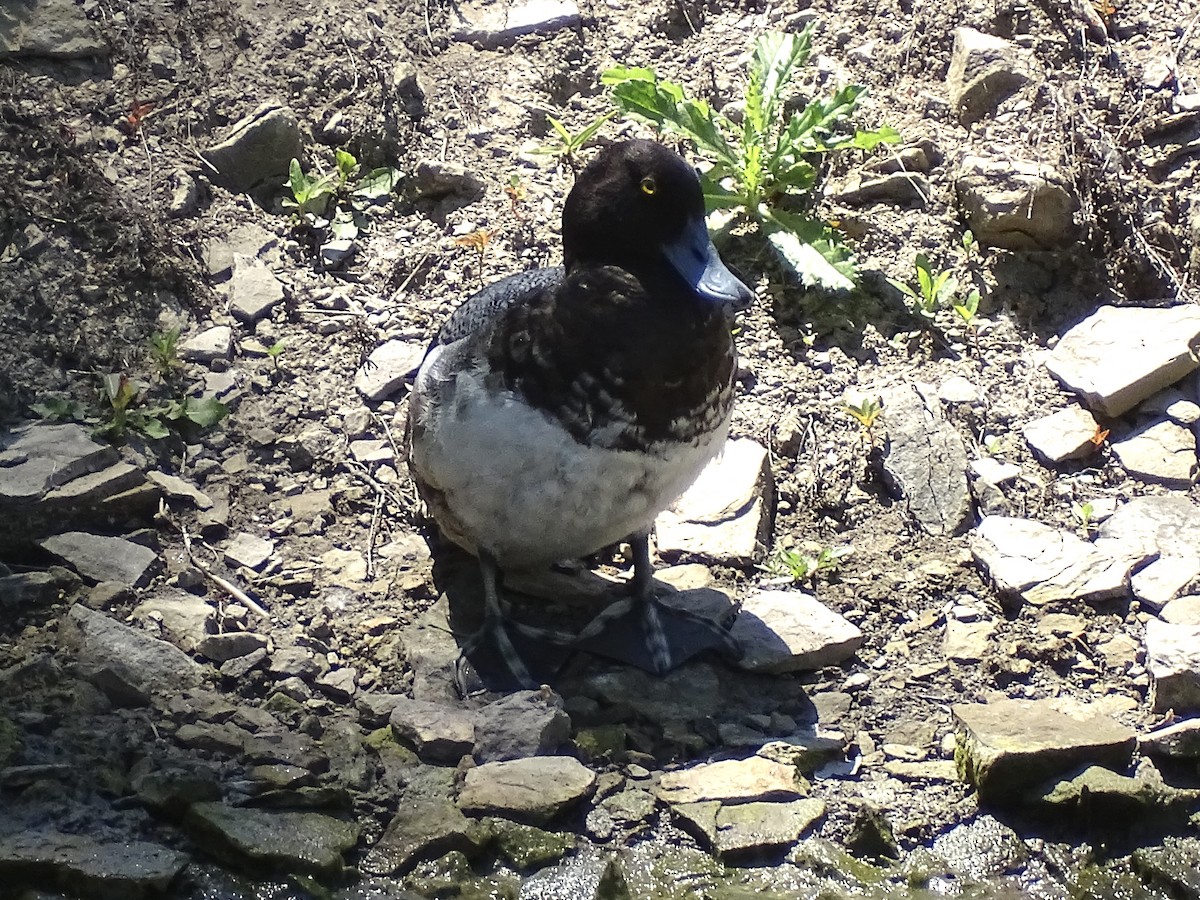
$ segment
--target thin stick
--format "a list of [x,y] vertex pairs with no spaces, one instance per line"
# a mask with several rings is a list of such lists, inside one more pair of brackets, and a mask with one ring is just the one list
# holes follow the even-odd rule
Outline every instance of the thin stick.
[[269,619],[269,613],[245,592],[227,580],[213,572],[209,566],[197,558],[193,552],[191,537],[185,528],[172,517],[164,501],[160,500],[159,517],[174,527],[180,533],[189,562],[196,566],[204,576],[260,617]]

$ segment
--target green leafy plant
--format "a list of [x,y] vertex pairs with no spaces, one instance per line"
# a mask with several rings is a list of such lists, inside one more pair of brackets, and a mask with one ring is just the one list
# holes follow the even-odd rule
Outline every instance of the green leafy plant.
[[914,263],[917,280],[915,287],[905,282],[889,278],[889,283],[904,295],[915,313],[931,321],[947,300],[957,289],[957,282],[950,269],[935,273],[926,254],[917,254]]
[[554,155],[574,169],[577,162],[576,155],[598,132],[603,125],[617,114],[616,109],[598,117],[583,127],[578,133],[572,134],[560,120],[547,114],[547,119],[553,130],[556,142],[536,148],[533,152],[542,155]]
[[157,376],[164,382],[170,382],[183,368],[183,364],[178,354],[178,346],[180,330],[177,326],[165,332],[154,332],[147,342],[151,363]]
[[821,155],[854,148],[865,150],[900,140],[897,131],[887,126],[872,132],[841,127],[855,111],[865,88],[853,84],[839,89],[826,99],[812,99],[801,109],[790,112],[787,102],[793,78],[809,58],[814,24],[797,33],[767,32],[757,39],[750,54],[742,120],[740,126],[702,100],[687,97],[679,85],[659,78],[653,69],[615,66],[600,76],[622,112],[689,139],[697,151],[711,158],[711,168],[702,176],[708,208],[736,210],[763,233],[786,266],[798,275],[806,286],[842,290],[855,286],[856,274],[853,257],[834,229],[801,210],[811,206]]
[[882,405],[877,398],[864,397],[857,404],[847,401],[842,409],[857,422],[862,429],[864,443],[873,448],[875,441],[874,428],[882,412]]
[[53,396],[30,405],[33,412],[44,419],[51,421],[80,421],[86,415],[86,411],[82,404],[72,398],[60,396]]
[[1088,537],[1093,526],[1094,507],[1091,501],[1073,505],[1072,511],[1076,521],[1078,529],[1082,536]]
[[296,225],[339,239],[352,240],[369,225],[367,212],[371,206],[394,191],[402,174],[392,167],[380,167],[360,176],[360,165],[352,153],[339,149],[335,151],[335,169],[321,174],[305,174],[298,159],[291,159],[288,181],[284,184],[291,190],[291,197],[285,197],[282,202],[284,209],[290,211]]
[[976,317],[981,297],[979,291],[973,288],[964,298],[952,299],[951,306],[956,315],[961,319],[969,335],[977,357],[980,355]]
[[778,546],[768,559],[762,569],[771,579],[789,578],[794,582],[814,582],[819,575],[835,570],[843,558],[851,553],[853,548],[849,546],[834,548],[821,548],[812,554],[790,547]]
[[978,242],[974,235],[972,230],[966,229],[961,238],[961,244],[963,255],[963,261],[969,263],[974,259],[979,257],[980,251]]
[[279,359],[285,349],[286,339],[281,339],[269,347],[266,351],[267,355],[272,361],[275,373],[279,373],[280,364]]

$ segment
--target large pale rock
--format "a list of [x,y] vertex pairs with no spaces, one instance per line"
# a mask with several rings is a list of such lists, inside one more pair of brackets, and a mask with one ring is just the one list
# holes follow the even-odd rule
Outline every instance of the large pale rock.
[[1052,167],[1034,162],[1007,159],[1001,160],[967,156],[962,163],[954,184],[959,204],[974,235],[983,245],[1016,250],[1059,249],[1073,244],[1079,231],[1073,220],[1079,203],[1069,180]]
[[1022,434],[1033,451],[1043,460],[1055,464],[1074,459],[1083,459],[1094,454],[1099,449],[1094,440],[1099,430],[1098,423],[1090,412],[1077,405],[1072,405],[1028,423],[1022,429]]
[[393,705],[390,719],[391,728],[397,738],[413,747],[422,759],[432,763],[453,764],[472,751],[475,741],[474,719],[469,711],[432,702],[402,698]]
[[596,783],[596,774],[573,758],[545,756],[483,764],[467,771],[465,783],[458,799],[458,805],[465,813],[477,815],[494,815],[534,824],[543,824],[592,794]]
[[465,852],[473,848],[474,842],[469,835],[472,823],[450,799],[439,797],[414,797],[402,796],[396,813],[379,840],[364,857],[360,868],[369,875],[384,876],[407,872],[417,861],[439,857],[454,850]]
[[47,538],[40,542],[41,547],[62,560],[89,582],[116,582],[131,588],[145,585],[159,567],[158,557],[154,550],[121,538],[77,532],[68,532]]
[[863,643],[864,636],[857,627],[819,602],[814,596],[800,591],[757,591],[746,599],[731,630],[732,635],[742,648],[744,657],[737,664],[744,669],[774,673],[803,670],[813,670],[840,663],[852,656]]
[[93,680],[116,704],[141,705],[153,693],[174,694],[181,689],[198,686],[203,678],[204,669],[173,644],[152,637],[139,629],[123,625],[103,614],[76,603],[60,622],[60,641],[73,652]]
[[1200,305],[1185,304],[1169,308],[1103,307],[1065,333],[1046,361],[1047,370],[1067,387],[1081,395],[1092,409],[1113,417],[1121,415],[1154,394],[1179,380],[1200,365]]
[[1181,590],[1200,575],[1200,556],[1191,554],[1186,556],[1168,555],[1161,556],[1133,575],[1131,582],[1133,593],[1145,607],[1154,611],[1159,611],[1179,594]]
[[261,106],[250,115],[235,123],[227,137],[219,143],[201,152],[201,156],[216,169],[226,186],[238,192],[249,191],[267,178],[287,176],[291,159],[300,157],[303,150],[303,138],[295,114],[288,108],[268,103]]
[[975,786],[982,801],[1003,803],[1019,802],[1028,790],[1051,778],[1065,774],[1083,765],[1092,764],[1123,768],[1129,761],[1135,742],[1135,732],[1101,714],[1092,714],[1083,719],[1069,716],[1055,709],[1049,701],[1006,700],[987,703],[954,705],[952,711],[960,726],[959,740],[955,756],[961,778]]
[[274,542],[247,532],[241,532],[232,537],[222,553],[226,563],[232,566],[239,566],[254,570],[259,570],[266,566],[275,551]]
[[87,16],[85,7],[73,0],[16,0],[0,7],[0,59],[12,56],[26,56],[60,58],[107,57],[109,48]]
[[664,773],[660,778],[656,792],[660,799],[672,804],[685,804],[712,801],[729,804],[774,800],[791,800],[804,797],[807,791],[795,767],[760,756],[754,756],[741,760],[727,760],[702,764],[678,771]]
[[1094,601],[1124,596],[1128,591],[1128,574],[1132,564],[1128,559],[1110,557],[1075,535],[1035,521],[1001,516],[986,516],[970,537],[970,547],[975,558],[987,571],[999,591],[1038,605],[1059,601],[1078,599]]
[[1188,487],[1195,479],[1198,465],[1196,439],[1191,429],[1170,421],[1160,421],[1144,427],[1123,439],[1112,443],[1112,450],[1123,468],[1130,474],[1144,481],[1160,483],[1172,487]]
[[893,491],[903,498],[910,512],[923,531],[936,535],[954,535],[967,525],[971,514],[970,493],[966,475],[967,459],[965,447],[954,426],[945,420],[935,389],[931,386],[905,384],[888,389],[882,396],[888,436],[883,472]]
[[1186,496],[1178,494],[1166,494],[1133,498],[1121,506],[1100,525],[1097,546],[1126,547],[1139,550],[1147,556],[1162,556],[1191,557],[1196,555],[1200,546],[1200,507]]
[[1175,624],[1200,626],[1200,595],[1189,595],[1176,598],[1168,602],[1162,609],[1159,617],[1164,621]]
[[968,27],[959,27],[954,30],[954,43],[949,70],[946,79],[951,104],[963,125],[969,124],[988,115],[1004,100],[1030,81],[1037,66],[1031,52],[1001,38],[985,34]]
[[[26,879],[52,884],[74,896],[116,897],[132,899],[160,896],[189,862],[187,855],[158,845],[142,841],[104,841],[85,834],[67,834],[49,831],[27,831],[0,836],[0,881],[13,885]],[[34,892],[9,896],[35,896]]]
[[147,599],[133,610],[134,617],[150,630],[160,628],[164,637],[188,652],[195,652],[200,643],[215,629],[215,609],[203,598],[180,591]]
[[660,515],[656,523],[657,544],[660,555],[669,558],[685,555],[725,562],[748,564],[758,558],[769,535],[773,510],[773,487],[767,450],[756,442],[748,439],[734,439],[727,442],[721,454],[709,463],[697,480],[671,508]]
[[545,34],[579,25],[581,12],[573,0],[519,0],[513,3],[476,3],[454,7],[453,35],[456,40],[472,43],[488,50],[511,43],[521,36],[534,33]]
[[1200,626],[1174,624],[1152,619],[1146,623],[1146,667],[1153,681],[1153,706],[1156,711],[1200,711]]
[[233,341],[232,328],[227,325],[217,325],[204,330],[180,343],[179,354],[182,359],[207,365],[217,359],[229,360],[232,355]]
[[242,323],[251,324],[267,315],[271,310],[285,299],[284,286],[265,263],[257,260],[237,260],[234,265],[229,288],[230,301],[229,312]]
[[388,341],[376,348],[362,365],[355,378],[354,387],[370,402],[377,402],[386,399],[398,390],[405,380],[420,364],[425,352],[424,346],[418,343],[396,339]]

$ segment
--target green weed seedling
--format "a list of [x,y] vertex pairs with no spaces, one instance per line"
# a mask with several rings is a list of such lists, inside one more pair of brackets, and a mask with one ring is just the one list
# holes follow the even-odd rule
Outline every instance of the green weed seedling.
[[335,169],[322,174],[305,174],[298,159],[291,159],[288,181],[284,184],[291,190],[291,197],[285,197],[282,202],[284,209],[290,211],[296,226],[328,233],[333,239],[352,240],[369,225],[367,212],[373,204],[392,193],[402,174],[391,166],[377,168],[361,176],[359,162],[350,152],[339,149],[335,151]]
[[536,154],[557,156],[560,162],[564,162],[574,170],[577,163],[576,155],[599,131],[604,124],[616,115],[617,110],[613,110],[598,117],[584,127],[576,134],[572,134],[560,120],[547,114],[547,119],[555,133],[557,140],[554,144],[546,144],[531,151]]
[[957,289],[957,282],[950,270],[934,273],[928,258],[925,254],[917,254],[914,262],[917,279],[916,287],[901,281],[889,278],[888,282],[905,296],[915,314],[931,321]]
[[771,578],[790,578],[794,583],[815,582],[818,576],[835,570],[843,558],[852,552],[852,547],[822,548],[815,553],[807,553],[790,547],[778,546],[761,569]]
[[154,332],[147,342],[151,363],[157,376],[164,382],[170,382],[183,368],[183,364],[178,354],[178,343],[180,335],[180,330],[177,326],[165,332]]
[[877,398],[863,397],[858,404],[846,402],[843,407],[844,411],[860,424],[863,435],[863,442],[869,447],[873,447],[875,443],[874,428],[882,412],[882,406]]
[[1072,509],[1080,534],[1085,538],[1089,537],[1093,524],[1094,508],[1092,502],[1085,502],[1080,504],[1075,504]]
[[882,143],[897,143],[900,135],[887,125],[874,132],[842,127],[856,110],[865,88],[855,85],[842,87],[827,98],[812,99],[800,110],[789,112],[785,104],[793,78],[810,57],[814,23],[799,33],[767,32],[756,40],[749,55],[743,117],[740,126],[702,100],[686,97],[681,86],[658,77],[653,69],[616,66],[602,73],[601,81],[608,86],[621,112],[687,138],[698,152],[710,158],[711,168],[701,176],[708,208],[733,210],[754,224],[783,262],[806,286],[845,291],[855,286],[857,277],[853,256],[836,231],[818,219],[793,210],[810,206],[822,155],[851,149],[870,150]]
[[280,364],[279,360],[285,348],[286,339],[281,339],[272,345],[266,350],[267,355],[272,361],[275,373],[278,374],[280,369]]
[[95,434],[117,441],[124,440],[131,433],[138,433],[155,440],[166,438],[174,431],[179,432],[186,422],[202,428],[212,427],[227,415],[229,407],[214,398],[173,398],[160,403],[152,403],[148,396],[149,386],[123,373],[112,373],[101,376],[100,394],[101,408],[98,416],[85,416],[84,420],[96,425]]
[[978,289],[972,289],[965,298],[952,300],[951,305],[954,312],[963,322],[972,342],[976,357],[980,357],[980,352],[978,336],[978,328],[976,318],[981,297]]

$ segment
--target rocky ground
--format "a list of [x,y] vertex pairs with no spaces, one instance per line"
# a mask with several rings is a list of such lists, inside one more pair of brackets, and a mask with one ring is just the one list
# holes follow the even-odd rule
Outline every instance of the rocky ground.
[[[1197,494],[1200,213],[1194,186],[1200,135],[1200,4],[1184,3],[743,4],[675,0],[475,5],[24,0],[0,10],[0,414],[8,428],[0,446],[0,896],[341,897],[621,897],[870,896],[1200,897],[1200,511]],[[539,691],[457,698],[447,673],[479,600],[474,561],[436,545],[403,466],[404,377],[438,323],[469,292],[497,276],[556,261],[558,217],[572,166],[532,152],[554,141],[548,115],[577,131],[611,106],[598,74],[613,64],[649,65],[733,115],[744,86],[740,58],[759,33],[816,23],[813,60],[797,83],[802,95],[852,81],[868,86],[858,124],[895,126],[901,145],[833,158],[823,169],[816,209],[848,237],[862,272],[862,289],[844,296],[808,293],[737,236],[723,250],[760,296],[737,332],[742,361],[731,451],[657,527],[660,579],[671,600],[727,621],[747,652],[739,667],[704,658],[660,679],[577,654]],[[330,172],[336,147],[399,174],[351,238],[300,228],[279,202],[290,158]],[[510,578],[518,610],[574,628],[611,597],[627,563],[620,549],[572,570]],[[913,283],[918,252],[982,295],[977,318],[913,316],[887,278]],[[880,401],[883,415],[866,429],[845,411],[864,399]],[[614,118],[596,140],[645,133],[642,125]]]

